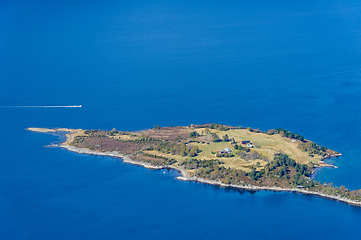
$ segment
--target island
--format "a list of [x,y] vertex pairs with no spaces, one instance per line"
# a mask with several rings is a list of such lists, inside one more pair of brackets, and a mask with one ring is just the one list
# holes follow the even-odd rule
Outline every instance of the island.
[[65,134],[67,140],[59,144],[53,144],[48,146],[61,147],[80,153],[110,156],[120,158],[125,162],[142,166],[153,169],[177,169],[181,174],[177,179],[187,181],[193,181],[225,187],[255,191],[263,190],[280,191],[286,191],[319,196],[343,202],[357,206],[361,206],[361,190],[349,190],[344,186],[337,187],[332,184],[322,183],[312,179],[313,174],[317,168],[326,167],[337,167],[325,162],[328,158],[340,156],[340,153],[306,139],[301,135],[282,129],[274,129],[263,131],[240,126],[236,127],[219,124],[211,124],[195,125],[190,126],[164,127],[157,125],[152,129],[130,132],[113,129],[109,131],[103,130],[90,130],[59,128],[27,128],[27,130],[36,132]]

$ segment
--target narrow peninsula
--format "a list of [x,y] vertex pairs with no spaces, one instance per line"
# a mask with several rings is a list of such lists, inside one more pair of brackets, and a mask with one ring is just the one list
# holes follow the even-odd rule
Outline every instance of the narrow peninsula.
[[52,146],[62,147],[75,152],[88,154],[103,155],[122,158],[124,162],[135,164],[154,169],[170,168],[178,170],[182,175],[178,179],[188,181],[195,181],[209,184],[254,191],[262,190],[283,191],[288,191],[320,196],[354,205],[361,206],[361,190],[350,191],[343,186],[338,188],[331,184],[321,183],[311,178],[316,168],[336,166],[325,163],[325,159],[342,155],[339,153],[306,139],[302,136],[283,129],[273,129],[266,131],[241,127],[235,127],[218,124],[193,125],[190,126],[170,127],[154,126],[154,129],[134,132],[111,130],[112,131],[59,128],[50,129],[44,128],[28,128],[29,131],[55,133],[65,133],[66,141]]

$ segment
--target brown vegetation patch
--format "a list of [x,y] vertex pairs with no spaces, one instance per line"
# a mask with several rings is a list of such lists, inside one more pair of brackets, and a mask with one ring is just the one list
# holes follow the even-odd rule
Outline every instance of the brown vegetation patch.
[[80,137],[82,136],[75,138],[75,141],[71,144],[74,146],[81,148],[87,148],[91,150],[96,150],[101,152],[112,151],[117,151],[123,154],[127,154],[127,155],[136,153],[136,152],[147,147],[147,145],[143,143],[129,142],[118,141],[112,138],[104,137],[91,136],[89,137]]
[[141,135],[163,140],[174,142],[178,140],[178,139],[181,140],[188,139],[191,131],[193,131],[193,129],[185,127],[163,127],[159,129],[153,129],[145,131],[139,132],[142,134]]

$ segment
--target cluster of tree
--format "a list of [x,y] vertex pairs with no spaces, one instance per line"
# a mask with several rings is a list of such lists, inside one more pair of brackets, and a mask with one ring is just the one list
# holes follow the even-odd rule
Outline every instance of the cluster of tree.
[[116,140],[120,142],[126,142],[143,143],[150,143],[159,142],[163,142],[162,140],[154,138],[147,136],[142,136],[136,139],[126,139],[128,140],[116,139]]
[[193,130],[190,134],[190,138],[195,138],[199,136],[198,132],[194,131]]
[[[229,142],[231,140],[228,136],[227,134],[223,135],[221,139],[216,133],[212,133],[211,135],[213,143],[214,142],[221,142],[219,141]],[[234,139],[233,140],[234,142]]]
[[311,155],[316,154],[324,157],[324,156],[328,155],[326,153],[327,147],[317,145],[316,143],[307,141],[307,142],[300,143],[297,147],[303,151],[310,153],[308,154]]
[[334,184],[322,185],[316,181],[309,180],[306,176],[309,176],[310,172],[306,165],[296,163],[293,159],[289,158],[286,154],[278,154],[272,162],[266,165],[266,167],[258,172],[255,168],[252,168],[251,172],[247,173],[241,170],[222,167],[223,162],[216,160],[205,160],[191,159],[183,161],[181,165],[188,169],[197,169],[194,176],[201,178],[217,181],[219,180],[226,184],[245,184],[241,177],[248,176],[251,180],[256,181],[262,177],[265,176],[277,174],[281,178],[290,178],[287,175],[288,168],[294,168],[297,172],[293,177],[292,185],[296,186],[300,185],[313,191],[319,192],[331,195],[340,196],[355,200],[361,201],[361,190],[350,191],[343,186],[339,188],[332,186]]
[[98,132],[98,130],[85,130],[84,133],[87,134]]
[[144,135],[140,137],[140,138],[132,140],[127,140],[129,141],[133,141],[137,143],[143,143],[148,142],[146,143],[153,142],[159,142],[162,140],[157,139],[147,136]]
[[255,168],[254,167],[248,176],[253,180],[255,181],[260,177],[273,175],[274,176],[278,175],[281,179],[283,177],[287,179],[291,178],[288,174],[289,170],[288,168],[294,168],[296,172],[297,172],[302,176],[306,177],[310,176],[311,172],[308,168],[308,166],[304,164],[301,164],[297,163],[287,155],[285,154],[280,153],[276,155],[274,159],[271,163],[267,163],[264,168],[257,172]]
[[355,200],[361,201],[361,189],[356,190],[352,191],[345,188],[345,186],[341,186],[338,188],[330,184],[326,185],[323,185],[318,191],[325,194],[334,195],[344,197]]
[[218,157],[232,157],[235,155],[231,152],[229,152],[221,153],[217,152],[216,155]]
[[315,181],[310,180],[305,178],[306,177],[301,177],[303,176],[299,173],[296,173],[293,177],[293,185],[295,186],[300,185],[306,188],[312,188],[317,185],[317,182]]
[[217,181],[219,180],[226,184],[240,184],[244,185],[244,181],[242,181],[242,177],[247,176],[254,181],[256,181],[264,176],[278,174],[280,178],[287,178],[287,174],[288,168],[294,168],[297,172],[293,177],[292,185],[296,186],[300,185],[313,191],[319,192],[331,195],[340,196],[355,200],[361,201],[361,190],[351,191],[342,186],[338,188],[333,186],[333,184],[323,185],[315,181],[309,180],[307,177],[310,173],[306,165],[296,163],[295,161],[284,154],[278,154],[272,162],[266,165],[266,167],[260,171],[256,171],[253,167],[251,172],[247,173],[241,170],[222,167],[223,162],[216,160],[205,160],[191,159],[183,161],[181,165],[188,169],[197,169],[194,176],[201,178]]
[[218,181],[219,180],[224,183],[229,184],[241,184],[245,183],[240,178],[246,176],[246,172],[240,170],[228,168],[221,166],[224,162],[217,160],[206,160],[190,159],[182,162],[181,165],[188,169],[197,169],[194,176],[201,178]]
[[215,142],[219,142],[220,140],[219,136],[215,133],[212,133],[211,137],[212,135],[212,141]]
[[287,130],[279,128],[275,129],[272,129],[267,131],[268,134],[271,135],[275,134],[279,134],[283,137],[291,138],[293,139],[297,139],[301,141],[304,141],[304,137],[303,136],[296,133],[293,133]]
[[269,160],[267,156],[262,156],[264,155],[260,154],[256,151],[250,151],[247,147],[248,151],[241,151],[239,152],[239,156],[243,159],[248,160],[246,161],[251,160],[261,159],[268,162]]
[[320,193],[347,198],[353,200],[361,201],[361,189],[356,190],[352,191],[345,188],[345,186],[340,186],[339,188],[335,186],[333,186],[333,183],[325,184],[327,183],[321,184],[321,182],[317,182],[316,179],[314,182],[313,180],[314,186],[312,189],[312,191],[320,192]]
[[99,138],[107,137],[108,133],[109,132],[104,131],[90,130],[85,130],[84,133],[88,135],[85,137],[101,137]]
[[252,127],[242,128],[241,126],[241,129],[246,129],[251,132],[262,133],[264,132],[258,129],[260,128],[254,129],[250,128]]
[[104,133],[101,133],[97,135],[93,135],[90,137],[94,137],[103,138],[108,136]]
[[114,127],[112,130],[108,132],[108,135],[113,136],[115,136],[118,132]]
[[[302,175],[307,177],[311,175],[311,171],[309,170],[307,165],[305,164],[296,163],[294,159],[289,158],[289,156],[285,154],[280,153],[278,154],[277,154],[272,162],[268,166],[270,170],[271,171],[276,168],[280,166],[293,167],[294,167],[296,172],[300,173]],[[266,167],[268,165],[267,163]]]
[[117,134],[122,135],[128,135],[132,134],[128,131],[118,131],[114,128],[110,131],[93,130],[84,130],[84,133],[87,134],[92,134],[90,135],[94,137],[98,136],[94,133],[101,132],[103,134],[107,135],[114,136]]
[[158,125],[154,125],[154,129],[157,130],[155,129],[159,129],[162,128]]
[[154,155],[154,154],[143,153],[142,155],[144,156],[148,156],[148,157],[160,159],[164,160],[164,164],[169,165],[177,162],[178,161],[172,158],[168,158],[163,156]]
[[229,130],[229,128],[221,124],[212,124],[209,126],[211,129],[215,129],[219,131],[225,131]]
[[72,143],[74,144],[78,143],[82,143],[86,140],[84,139],[88,136],[78,136],[74,137],[74,139]]
[[211,180],[216,181],[220,180],[222,182],[226,184],[244,184],[244,182],[242,179],[242,177],[246,176],[246,172],[232,168],[226,168],[223,166],[214,166],[214,168],[206,167],[208,168],[201,168],[197,170],[195,174],[197,177]]
[[361,201],[361,190],[350,191],[343,186],[341,186],[338,188],[333,186],[333,184],[326,184],[322,185],[316,181],[311,181],[308,177],[311,173],[308,166],[304,164],[300,164],[295,162],[295,161],[284,154],[278,154],[275,158],[275,160],[265,166],[265,168],[260,171],[257,171],[253,168],[251,172],[247,174],[251,179],[255,181],[265,175],[271,175],[278,174],[279,178],[283,177],[289,179],[289,177],[287,174],[289,168],[293,168],[297,173],[293,175],[293,180],[292,184],[295,186],[301,185],[305,188],[310,189],[313,191],[319,192],[331,195],[340,196],[355,200]]
[[230,140],[227,134],[226,134],[222,136],[223,141],[227,142],[230,141]]
[[253,167],[251,171],[252,172],[247,173],[247,175],[251,180],[256,181],[264,175],[264,171],[256,171]]
[[192,157],[198,156],[196,155],[201,152],[201,151],[198,146],[188,145],[184,144],[186,143],[179,144],[168,142],[160,142],[157,144],[155,144],[147,148],[147,150],[155,150],[163,153],[175,155],[179,155],[183,157],[187,156]]
[[179,165],[181,165],[185,167],[183,168],[190,169],[207,168],[214,169],[220,165],[220,164],[224,164],[224,162],[217,160],[203,160],[193,159],[189,159],[184,161]]
[[234,147],[235,149],[241,151],[248,152],[251,150],[249,148],[245,147],[244,147],[241,145],[239,145],[235,144]]

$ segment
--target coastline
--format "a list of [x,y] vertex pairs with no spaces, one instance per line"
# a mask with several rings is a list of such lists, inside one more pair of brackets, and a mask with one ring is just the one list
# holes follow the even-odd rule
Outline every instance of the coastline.
[[213,181],[205,179],[194,177],[189,177],[187,171],[181,168],[172,166],[154,166],[148,163],[142,162],[138,162],[131,159],[130,160],[130,156],[121,154],[115,151],[113,152],[98,152],[83,148],[79,148],[62,144],[57,145],[50,145],[50,147],[61,147],[73,152],[84,154],[97,155],[114,157],[121,158],[123,162],[135,165],[142,166],[148,169],[153,169],[157,170],[164,169],[172,169],[176,170],[180,172],[181,176],[175,178],[184,181],[191,181],[227,188],[231,188],[249,191],[269,191],[301,193],[301,194],[317,196],[320,197],[345,203],[354,206],[361,207],[361,202],[348,199],[343,197],[330,195],[325,194],[317,192],[300,189],[292,188],[268,187],[260,187],[252,185],[243,185],[225,184],[219,181]]
[[[80,148],[68,145],[68,143],[72,141],[74,137],[81,129],[76,130],[63,128],[55,129],[27,128],[26,130],[37,132],[50,133],[52,134],[60,132],[65,133],[66,141],[59,144],[48,145],[47,147],[59,147],[64,148],[70,151],[82,154],[98,155],[103,156],[108,156],[112,157],[121,158],[123,162],[144,167],[148,169],[154,169],[158,170],[163,169],[172,169],[177,170],[182,175],[175,178],[184,181],[192,181],[221,187],[238,189],[242,190],[251,191],[273,191],[282,192],[280,191],[299,193],[303,194],[316,196],[328,199],[345,203],[354,206],[361,207],[361,201],[357,201],[338,196],[324,194],[322,193],[295,188],[266,187],[260,187],[252,185],[244,185],[226,184],[219,181],[215,181],[194,177],[196,176],[190,177],[185,169],[178,167],[168,165],[164,166],[155,166],[145,162],[138,162],[131,159],[129,155],[120,154],[120,153],[116,151],[108,152],[102,152],[86,149],[88,148]],[[328,166],[328,165],[319,168],[328,167],[335,167],[332,165]]]

